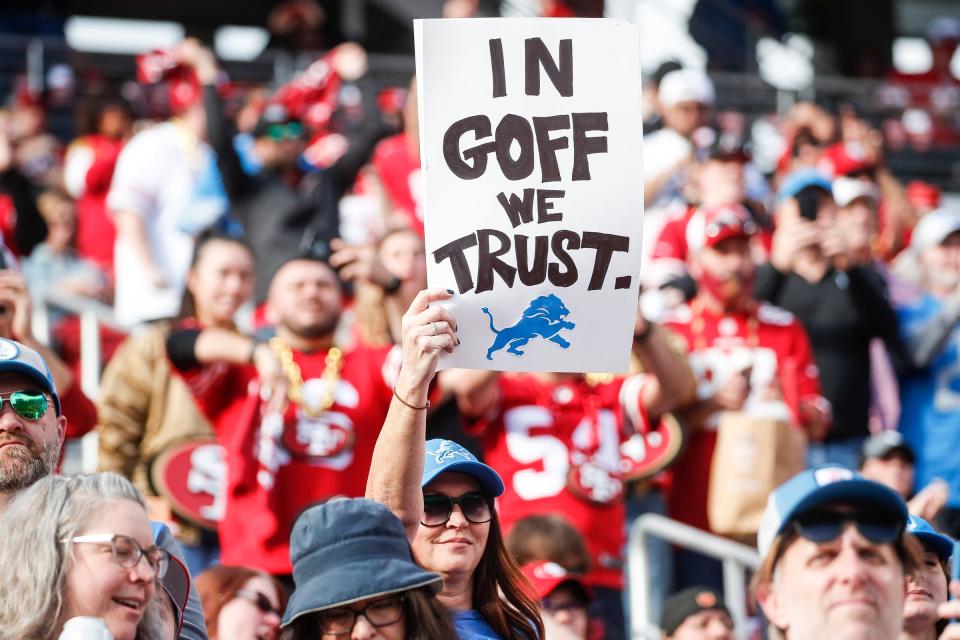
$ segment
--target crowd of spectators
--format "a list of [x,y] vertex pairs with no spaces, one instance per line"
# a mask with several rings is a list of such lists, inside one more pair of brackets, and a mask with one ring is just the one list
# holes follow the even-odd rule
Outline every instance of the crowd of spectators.
[[[936,607],[946,601],[952,539],[960,536],[960,213],[929,183],[904,184],[885,163],[885,133],[853,112],[800,102],[780,119],[783,152],[772,173],[755,164],[746,130],[717,117],[715,88],[708,74],[670,62],[648,79],[644,148],[644,250],[630,374],[507,373],[455,369],[436,373],[438,354],[460,345],[456,318],[441,305],[453,292],[427,288],[415,83],[377,93],[368,81],[366,53],[356,44],[338,45],[279,88],[232,86],[210,49],[190,39],[138,60],[140,81],[167,86],[169,119],[148,122],[116,96],[98,106],[91,130],[65,145],[45,131],[41,99],[21,96],[0,113],[0,422],[0,566],[17,568],[0,581],[0,638],[56,638],[98,618],[115,638],[360,638],[614,640],[630,637],[625,572],[629,524],[649,511],[759,547],[762,563],[753,583],[752,613],[766,616],[770,637],[807,638],[862,622],[869,638],[960,638]],[[664,545],[649,549],[651,610],[666,639],[734,638],[719,561]],[[732,528],[723,520],[717,468],[760,469],[757,457],[781,460],[773,436],[790,438],[797,476],[770,478],[754,523]],[[77,300],[108,306],[123,331],[101,329],[105,365],[94,405],[78,382]],[[816,611],[808,594],[838,566],[850,583],[875,585],[858,615]],[[98,474],[56,476],[64,441],[96,430]],[[34,337],[31,296],[50,308],[51,346]],[[960,23],[936,29],[937,60],[960,43]],[[764,435],[731,458],[724,433]],[[937,66],[931,84],[960,83]]]

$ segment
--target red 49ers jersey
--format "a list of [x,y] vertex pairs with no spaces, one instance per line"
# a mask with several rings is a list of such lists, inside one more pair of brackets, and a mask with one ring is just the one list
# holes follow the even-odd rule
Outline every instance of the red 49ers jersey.
[[504,374],[499,378],[500,402],[495,414],[475,422],[471,427],[480,437],[485,461],[499,472],[505,482],[505,493],[498,500],[498,512],[505,533],[519,520],[529,515],[558,514],[564,516],[584,537],[592,562],[590,583],[598,586],[622,589],[622,553],[625,542],[625,510],[619,473],[625,420],[645,430],[637,421],[645,418],[645,412],[639,411],[640,392],[645,375],[592,385],[578,376],[554,385],[529,374]]
[[406,135],[401,133],[384,139],[378,143],[373,153],[372,162],[390,199],[398,210],[403,213],[411,229],[422,236],[424,232],[421,205],[421,175],[419,159],[411,157]]
[[[701,400],[714,396],[731,377],[745,370],[749,371],[750,392],[741,411],[748,414],[798,423],[798,407],[801,400],[821,402],[819,377],[807,334],[796,318],[788,312],[774,306],[759,304],[753,314],[744,313],[720,315],[704,308],[696,319],[690,306],[680,307],[666,325],[686,341],[691,366],[698,382],[697,398]],[[707,508],[708,485],[720,411],[706,417],[703,425],[694,425],[686,441],[686,447],[670,470],[666,494],[670,516],[708,531]]]
[[[254,372],[246,367],[246,375],[238,376],[219,409],[213,409],[211,420],[225,451],[228,472],[225,511],[219,526],[222,563],[254,567],[275,574],[290,574],[289,539],[294,521],[307,507],[335,496],[357,497],[363,495],[374,446],[389,406],[396,372],[399,367],[398,348],[358,349],[344,353],[332,407],[314,418],[292,403],[284,415],[267,413]],[[323,378],[327,351],[306,354],[294,351],[294,361],[300,366],[304,382],[302,391],[307,404],[318,404],[326,395],[327,383]]]

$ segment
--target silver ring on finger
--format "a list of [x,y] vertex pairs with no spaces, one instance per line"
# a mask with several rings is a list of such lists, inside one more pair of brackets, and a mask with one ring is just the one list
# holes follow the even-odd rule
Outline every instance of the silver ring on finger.
[[438,335],[439,331],[438,333],[437,323],[436,322],[432,322],[431,325],[433,329],[433,336],[434,336]]

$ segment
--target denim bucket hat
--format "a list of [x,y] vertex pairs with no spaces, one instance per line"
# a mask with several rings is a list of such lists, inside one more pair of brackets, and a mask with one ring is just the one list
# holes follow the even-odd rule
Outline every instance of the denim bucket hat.
[[472,476],[477,481],[484,493],[492,497],[498,497],[503,494],[505,489],[503,481],[495,470],[487,465],[482,463],[471,453],[467,449],[452,441],[443,439],[433,439],[426,442],[425,453],[425,463],[421,486],[426,486],[441,474],[447,472],[457,472]]
[[402,522],[382,504],[366,499],[338,499],[310,508],[302,513],[293,527],[290,549],[295,587],[280,625],[286,627],[302,616],[365,599],[428,586],[436,593],[442,588],[442,577],[421,568],[415,563]]

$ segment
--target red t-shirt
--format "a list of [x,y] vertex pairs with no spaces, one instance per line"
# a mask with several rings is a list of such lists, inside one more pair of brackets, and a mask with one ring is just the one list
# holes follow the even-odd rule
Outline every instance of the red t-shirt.
[[419,157],[411,157],[406,135],[402,133],[381,140],[374,150],[372,162],[390,199],[398,210],[402,212],[412,229],[422,236],[424,232],[421,204],[421,175]]
[[[525,516],[555,513],[564,516],[583,536],[591,556],[592,570],[587,580],[597,586],[622,589],[623,552],[626,516],[619,473],[625,421],[635,424],[647,414],[639,410],[640,384],[624,385],[624,378],[594,385],[579,377],[555,385],[528,374],[504,374],[499,378],[500,402],[494,413],[470,425],[480,438],[485,462],[495,468],[504,480],[505,492],[498,500],[498,513],[505,532]],[[586,498],[591,487],[595,500]],[[646,425],[638,425],[638,430],[645,431]]]
[[[750,392],[742,411],[748,414],[787,420],[797,425],[799,401],[803,399],[821,403],[819,373],[814,361],[808,336],[798,320],[786,310],[760,303],[754,314],[738,313],[719,315],[708,310],[701,311],[702,329],[698,329],[690,306],[679,307],[666,326],[683,338],[689,353],[689,361],[698,382],[698,399],[705,399],[714,395],[731,377],[746,369],[750,370]],[[685,449],[671,468],[666,493],[669,516],[708,531],[707,506],[708,486],[720,411],[707,417],[702,425],[692,425],[693,431],[687,436]],[[771,399],[767,391],[772,388],[782,390],[783,400]]]
[[[294,522],[304,509],[335,496],[358,497],[364,494],[373,449],[390,404],[393,382],[399,367],[399,351],[394,347],[379,349],[357,349],[344,353],[332,407],[313,419],[292,403],[285,415],[267,414],[252,367],[239,368],[221,397],[200,400],[225,450],[228,475],[224,516],[219,525],[222,563],[249,566],[275,574],[290,574],[289,540]],[[327,350],[308,354],[294,352],[294,360],[300,367],[304,382],[302,390],[307,402],[318,403],[324,398],[327,385],[323,378]]]
[[79,254],[97,264],[112,275],[116,232],[114,222],[107,210],[106,199],[118,157],[123,145],[122,141],[98,134],[90,134],[75,141],[68,150],[67,163],[79,163],[84,168],[82,181],[75,185],[73,191],[77,201],[77,223],[76,246]]

